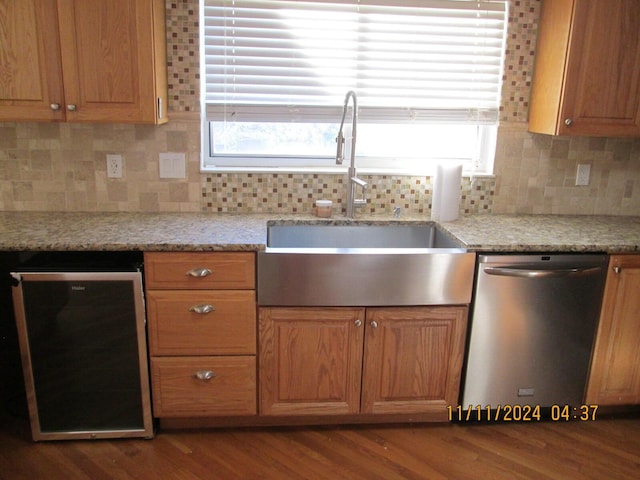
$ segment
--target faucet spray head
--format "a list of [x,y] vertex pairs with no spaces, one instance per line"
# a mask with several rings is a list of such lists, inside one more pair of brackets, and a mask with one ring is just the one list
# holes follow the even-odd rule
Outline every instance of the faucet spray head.
[[344,143],[345,141],[344,136],[341,128],[336,139],[337,146],[336,163],[337,165],[341,165],[343,163],[344,153]]
[[354,91],[350,91],[346,94],[343,108],[341,121],[338,134],[336,138],[337,147],[336,160],[336,164],[340,166],[343,162],[344,156],[344,150],[345,138],[343,132],[344,124],[346,115],[348,108],[349,98],[353,96],[354,108],[354,125],[352,135],[352,137],[355,137],[355,120],[357,113],[357,104],[356,95]]

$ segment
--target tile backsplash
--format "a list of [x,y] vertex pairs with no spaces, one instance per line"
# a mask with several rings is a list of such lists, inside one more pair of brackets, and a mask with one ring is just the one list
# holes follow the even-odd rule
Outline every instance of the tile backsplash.
[[[316,198],[329,198],[341,206],[346,196],[345,175],[313,174],[204,173],[199,172],[200,150],[198,20],[198,0],[167,0],[167,27],[170,123],[160,126],[11,123],[0,123],[0,210],[83,211],[166,211],[304,213],[311,209]],[[554,213],[640,215],[640,140],[554,137],[528,133],[526,127],[540,0],[510,0],[509,25],[495,170],[495,177],[463,178],[461,213]],[[397,206],[412,214],[429,214],[431,207],[431,179],[423,177],[376,175],[363,177],[370,184],[368,209],[371,214],[388,214]],[[186,154],[187,168],[185,179],[159,179],[158,156],[162,152],[181,152]],[[107,179],[106,174],[106,156],[109,152],[123,155],[125,173],[123,179]],[[576,168],[580,162],[591,165],[591,181],[587,187],[575,187]]]
[[[346,175],[296,174],[252,174],[218,173],[207,175],[203,183],[202,194],[204,201],[203,210],[208,211],[226,213],[254,212],[259,213],[311,213],[316,199],[324,199],[333,200],[335,212],[346,210]],[[432,178],[384,175],[359,175],[368,183],[366,212],[375,215],[392,214],[395,207],[399,207],[404,214],[419,215],[431,215]],[[483,213],[490,212],[495,180],[491,178],[479,178],[471,180],[467,178],[463,179],[461,197],[461,213]]]

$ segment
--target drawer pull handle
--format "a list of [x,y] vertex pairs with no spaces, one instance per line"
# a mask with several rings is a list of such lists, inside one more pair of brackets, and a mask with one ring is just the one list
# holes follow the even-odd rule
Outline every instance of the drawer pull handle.
[[195,268],[188,271],[186,275],[198,278],[206,277],[212,274],[213,273],[210,269],[206,268]]
[[197,305],[194,305],[189,308],[189,311],[192,312],[199,314],[207,314],[212,312],[216,310],[215,309],[212,305],[208,304],[201,304]]
[[199,371],[194,374],[194,378],[195,378],[202,381],[208,381],[217,376],[214,372],[207,370],[201,370],[203,371]]

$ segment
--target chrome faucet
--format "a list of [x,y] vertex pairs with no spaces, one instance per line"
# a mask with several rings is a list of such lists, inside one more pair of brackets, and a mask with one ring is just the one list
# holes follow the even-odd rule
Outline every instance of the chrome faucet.
[[[355,163],[355,153],[357,130],[357,97],[355,91],[348,91],[345,97],[345,99],[341,122],[337,138],[336,139],[337,145],[336,164],[341,165],[344,158],[344,150],[345,138],[343,134],[343,129],[349,101],[351,97],[353,101],[352,116],[352,123],[350,151],[350,166],[348,170],[347,201],[346,215],[349,219],[354,217],[355,207],[361,207],[365,206],[367,202],[366,198],[367,182],[357,177]],[[362,189],[362,198],[356,199],[356,192],[359,185]]]

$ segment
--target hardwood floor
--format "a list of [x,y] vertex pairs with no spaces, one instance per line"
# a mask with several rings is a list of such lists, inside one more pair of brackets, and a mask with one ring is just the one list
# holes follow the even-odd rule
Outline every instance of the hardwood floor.
[[636,414],[625,418],[601,418],[595,421],[562,423],[545,421],[535,423],[455,424],[428,424],[405,426],[309,427],[180,431],[159,431],[153,440],[116,440],[31,442],[27,421],[5,417],[0,424],[0,479],[66,479],[154,479],[208,480],[261,479],[393,480],[398,479],[640,479],[640,417]]

